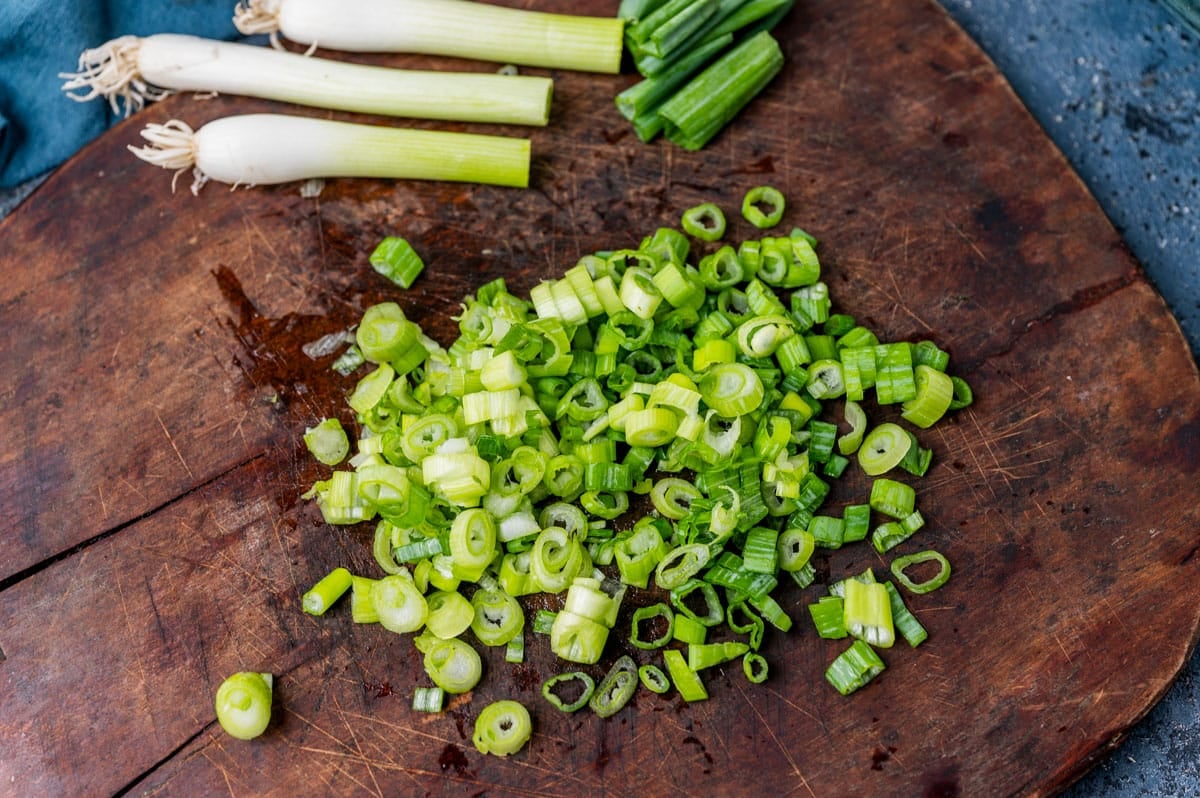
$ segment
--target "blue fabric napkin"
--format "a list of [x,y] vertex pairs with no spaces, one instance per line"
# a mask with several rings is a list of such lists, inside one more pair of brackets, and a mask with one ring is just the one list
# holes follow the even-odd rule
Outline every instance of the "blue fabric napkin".
[[0,0],[0,188],[12,187],[52,169],[117,121],[105,100],[97,99],[81,104],[64,95],[60,73],[76,71],[80,53],[118,36],[160,33],[183,33],[230,40],[239,36],[231,21],[237,0]]

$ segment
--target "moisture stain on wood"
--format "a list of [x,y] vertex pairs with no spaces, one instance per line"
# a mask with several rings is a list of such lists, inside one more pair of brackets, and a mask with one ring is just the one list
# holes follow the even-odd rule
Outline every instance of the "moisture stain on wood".
[[458,776],[473,777],[469,767],[470,761],[461,747],[450,742],[444,746],[438,758],[439,767],[443,772],[452,770]]

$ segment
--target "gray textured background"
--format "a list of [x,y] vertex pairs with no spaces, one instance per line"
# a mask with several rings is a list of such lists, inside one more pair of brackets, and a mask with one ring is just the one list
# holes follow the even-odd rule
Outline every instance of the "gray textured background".
[[[1194,353],[1200,353],[1200,150],[1200,33],[1184,25],[1163,3],[1152,0],[941,0],[942,4],[996,62],[1018,94],[1090,188],[1180,322]],[[1200,795],[1200,656],[1194,656],[1166,697],[1131,733],[1124,744],[1064,795],[1068,798],[1170,798]],[[0,218],[37,186],[34,180],[14,191],[0,192]]]

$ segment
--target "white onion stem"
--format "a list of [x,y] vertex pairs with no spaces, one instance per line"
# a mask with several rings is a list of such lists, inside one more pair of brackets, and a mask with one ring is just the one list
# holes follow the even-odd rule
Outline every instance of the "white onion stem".
[[66,81],[63,88],[73,99],[86,100],[104,96],[117,111],[118,100],[123,100],[126,114],[142,107],[145,101],[158,99],[173,91],[219,92],[351,112],[454,121],[545,126],[548,121],[554,82],[548,77],[483,73],[394,69],[312,57],[259,46],[173,34],[158,34],[141,38],[124,36],[81,54],[78,72],[61,75]]
[[281,33],[291,41],[351,52],[397,52],[452,56],[528,66],[617,74],[620,68],[623,45],[624,21],[619,18],[558,14],[498,6],[467,0],[260,0],[244,0],[238,4],[233,21],[242,33]]
[[530,159],[529,139],[466,133],[405,129],[274,114],[251,114],[218,118],[194,131],[180,120],[148,125],[141,134],[149,145],[128,149],[144,161],[179,172],[193,167],[196,177],[193,194],[209,179],[235,186],[276,184],[314,178],[362,177],[467,182],[516,187],[528,186]]

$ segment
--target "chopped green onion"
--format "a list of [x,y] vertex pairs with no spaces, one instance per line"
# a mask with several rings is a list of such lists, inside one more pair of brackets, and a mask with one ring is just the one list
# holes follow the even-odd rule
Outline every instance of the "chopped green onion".
[[519,633],[506,644],[505,655],[505,661],[514,664],[518,664],[524,662],[524,637],[523,633]]
[[699,386],[704,402],[718,414],[727,418],[732,418],[757,409],[760,405],[765,394],[764,386],[758,374],[747,365],[740,363],[720,363],[710,367],[701,379]]
[[898,521],[887,521],[877,526],[871,533],[871,543],[881,555],[908,539],[916,530],[914,525],[910,522],[908,526]]
[[353,575],[351,589],[351,614],[353,623],[379,623],[379,616],[372,600],[372,593],[377,580]]
[[218,688],[215,697],[215,711],[218,722],[226,732],[237,739],[248,740],[258,737],[265,731],[270,722],[273,687],[273,677],[270,673],[238,672],[226,678]]
[[[584,664],[593,664],[599,661],[611,628],[608,622],[608,613],[612,600],[599,589],[587,587],[580,579],[576,579],[569,590],[567,607],[557,613],[550,630],[551,649],[556,656],[569,661]],[[594,607],[597,600],[603,602],[603,609]],[[577,598],[571,602],[572,594]]]
[[673,640],[686,644],[701,643],[706,641],[708,627],[689,616],[680,614],[676,614],[674,618],[672,636]]
[[868,420],[865,412],[859,403],[848,398],[844,404],[844,412],[845,418],[851,429],[837,439],[838,451],[843,455],[850,455],[857,451],[863,440],[867,428]]
[[741,657],[751,649],[747,643],[727,641],[726,642],[702,644],[692,644],[688,646],[688,667],[692,670],[697,672],[703,669],[724,663]]
[[889,581],[884,581],[884,585],[889,597],[895,629],[910,646],[915,648],[927,639],[928,633],[915,616],[907,607],[898,589]]
[[775,600],[769,595],[750,599],[750,604],[759,611],[766,622],[783,632],[789,631],[792,625],[792,620]]
[[[762,619],[756,614],[751,609],[743,600],[728,605],[726,609],[726,622],[731,631],[735,633],[748,635],[750,648],[757,650],[761,643],[765,625]],[[737,616],[741,616],[743,620],[739,621]]]
[[519,636],[523,630],[525,622],[525,615],[516,599],[501,589],[485,589],[476,590],[470,600],[473,610],[473,616],[470,627],[478,640],[485,645],[492,646],[506,645]]
[[520,703],[514,700],[505,699],[491,703],[481,710],[476,720],[472,738],[475,747],[480,753],[506,756],[516,753],[527,743],[532,734],[532,723],[528,710]]
[[917,427],[928,428],[938,421],[948,410],[954,397],[954,384],[949,376],[924,364],[919,364],[914,367],[916,394],[913,398],[902,403],[902,417]]
[[845,541],[845,522],[843,518],[821,515],[815,515],[811,520],[807,530],[813,539],[815,545],[824,548],[836,549],[841,547]]
[[704,203],[688,209],[682,214],[681,225],[685,233],[704,241],[710,242],[719,240],[724,234],[726,227],[726,218],[721,208],[713,203]]
[[426,596],[428,612],[426,620],[426,628],[436,636],[445,639],[456,637],[470,627],[475,617],[475,610],[470,601],[456,590],[437,590]]
[[782,219],[786,204],[782,192],[772,186],[755,186],[744,195],[741,208],[743,217],[753,225],[761,229],[773,227]]
[[546,610],[537,610],[532,628],[535,634],[549,634],[553,626],[553,622],[557,616],[557,612]]
[[[890,569],[895,578],[909,591],[918,594],[923,594],[933,591],[945,584],[950,576],[951,570],[948,560],[941,553],[934,550],[927,550],[895,558],[891,564]],[[923,564],[929,562],[935,562],[938,566],[938,570],[933,576],[922,582],[914,582],[907,576],[906,571],[909,567]]]
[[[690,579],[670,591],[670,600],[677,612],[705,626],[712,627],[724,621],[724,609],[714,587],[709,583],[699,579]],[[693,609],[688,602],[691,597],[696,594],[700,595],[704,604],[704,610],[703,614]]]
[[808,608],[818,635],[826,639],[838,639],[846,637],[848,633],[845,623],[844,610],[844,599],[838,596],[829,595],[820,597],[817,602],[808,604]]
[[638,668],[638,674],[641,684],[651,691],[657,694],[664,694],[670,689],[671,683],[666,674],[659,668],[655,665],[647,663],[642,665]]
[[610,717],[622,709],[632,698],[640,681],[636,663],[627,655],[623,655],[615,661],[594,691],[588,703],[593,712],[600,717]]
[[655,571],[655,582],[661,589],[672,590],[682,585],[706,565],[710,556],[710,549],[702,544],[690,544],[675,548],[660,561]]
[[768,527],[754,527],[747,531],[743,548],[744,565],[746,570],[759,573],[772,574],[776,571],[778,564],[777,544],[779,535],[777,531]]
[[[634,612],[632,618],[632,630],[630,638],[630,643],[637,648],[649,650],[662,647],[673,639],[675,615],[667,604],[660,602],[652,605],[637,608]],[[644,626],[652,628],[657,625],[666,627],[657,637],[646,639],[642,638],[642,631]],[[664,623],[657,623],[658,619],[662,619]]]
[[894,627],[891,612],[891,603],[886,590],[881,583],[865,583],[858,580],[849,580],[845,585],[845,594],[843,598],[843,615],[845,628],[850,635],[863,640],[875,646],[887,648],[892,646],[895,638]]
[[709,696],[699,675],[689,667],[682,653],[675,649],[668,649],[663,652],[664,661],[671,679],[682,698],[689,703],[702,700],[707,700]]
[[872,648],[862,640],[856,640],[833,661],[825,672],[826,680],[843,695],[848,695],[865,685],[885,669],[884,663]]
[[323,464],[333,466],[343,461],[349,453],[349,439],[338,418],[327,418],[316,425],[307,429],[303,437],[306,447],[313,457]]
[[766,659],[756,652],[748,651],[743,655],[743,671],[748,681],[754,684],[760,684],[765,682],[768,676],[769,668]]
[[436,686],[432,687],[418,687],[414,689],[412,707],[414,711],[432,713],[440,713],[443,708],[445,692],[442,688]]
[[[517,596],[566,592],[557,609],[534,609],[529,623],[561,661],[598,664],[618,617],[629,618],[630,648],[661,649],[681,695],[692,701],[708,695],[696,671],[739,658],[749,679],[766,679],[767,662],[758,655],[768,625],[786,633],[793,623],[775,591],[784,573],[801,589],[815,583],[814,552],[870,538],[879,553],[889,550],[924,526],[913,486],[881,476],[896,467],[914,475],[928,468],[932,452],[896,423],[869,427],[859,394],[875,386],[880,403],[914,401],[920,374],[943,360],[930,346],[882,343],[848,314],[835,313],[810,237],[798,231],[727,248],[740,270],[736,280],[717,270],[706,279],[692,264],[687,233],[663,226],[633,248],[586,255],[563,278],[535,288],[528,303],[508,293],[501,279],[486,284],[465,299],[459,338],[444,350],[393,306],[381,305],[358,330],[378,368],[358,381],[350,404],[363,428],[349,471],[336,471],[308,491],[330,523],[350,524],[377,518],[372,552],[387,578],[350,578],[352,619],[423,631],[414,641],[428,659],[469,625],[481,645],[504,645],[507,662],[523,660],[525,617]],[[890,583],[877,583],[871,568],[829,584],[830,595],[808,606],[819,634],[891,646],[897,634],[914,646],[927,635]],[[831,513],[826,504],[849,456],[854,454],[872,478],[870,497]],[[670,600],[618,614],[628,586],[649,591],[651,574]],[[824,400],[843,396],[850,433],[840,437]],[[479,654],[442,651],[452,676],[467,673]],[[638,519],[626,515],[637,495],[648,496],[654,510]],[[643,678],[634,667],[612,687],[621,693]],[[689,658],[667,647],[674,640],[687,645]],[[738,640],[720,636],[723,623]]]
[[[582,671],[571,671],[557,674],[544,681],[541,689],[543,697],[556,708],[567,713],[573,713],[586,706],[594,693],[596,685],[591,676]],[[574,694],[574,698],[567,700],[563,697],[563,692]]]
[[369,262],[376,271],[404,290],[409,288],[424,269],[424,262],[408,241],[400,237],[390,236],[384,238],[370,255]]
[[854,504],[846,506],[843,510],[843,543],[856,542],[865,540],[869,533],[870,527],[871,509],[869,504]]
[[877,476],[886,472],[899,464],[910,449],[913,442],[906,430],[891,422],[886,422],[876,426],[867,434],[858,450],[858,461],[864,472],[870,476]]
[[454,573],[460,579],[475,582],[495,557],[497,535],[495,523],[491,515],[483,508],[467,508],[455,517],[449,533],[449,552],[453,562]]
[[380,624],[390,631],[398,633],[414,632],[424,626],[428,617],[428,605],[425,597],[417,588],[411,576],[406,573],[387,575],[373,584],[370,591],[370,600]]
[[873,481],[870,494],[869,505],[871,509],[897,520],[910,516],[914,512],[916,495],[915,490],[912,486],[890,479],[880,478]]
[[952,376],[951,379],[953,384],[954,392],[953,398],[948,409],[955,410],[970,406],[973,402],[973,393],[968,383],[960,377]]
[[347,569],[339,567],[334,569],[303,594],[301,604],[304,612],[318,616],[323,615],[326,610],[351,588],[353,577]]
[[902,403],[916,398],[917,391],[912,361],[912,347],[906,343],[895,343],[877,346],[876,359],[877,366],[875,382],[876,398],[880,404]]
[[482,661],[477,651],[467,643],[458,638],[442,639],[430,636],[424,643],[426,647],[423,663],[426,672],[436,685],[443,689],[446,693],[459,694],[469,691],[477,684],[482,676]]

